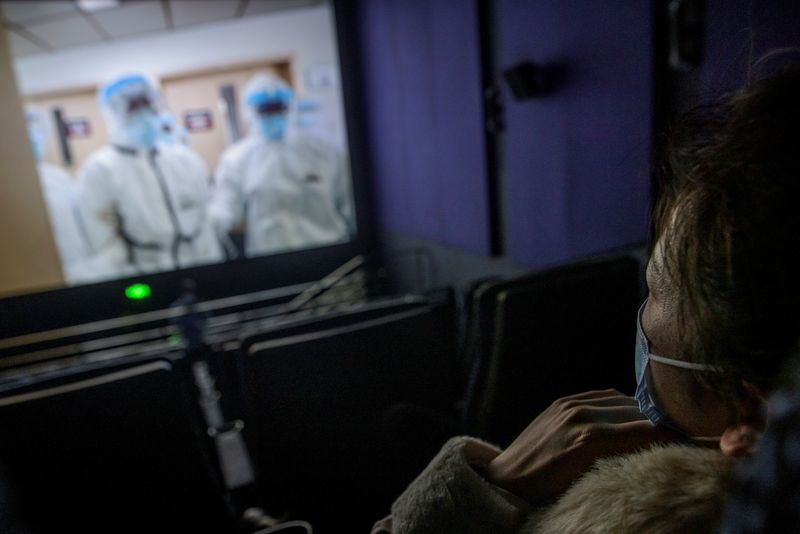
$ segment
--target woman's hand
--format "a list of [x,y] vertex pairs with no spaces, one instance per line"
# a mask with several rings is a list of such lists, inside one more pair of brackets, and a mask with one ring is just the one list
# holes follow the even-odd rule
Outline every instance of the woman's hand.
[[512,444],[484,469],[484,475],[490,482],[531,502],[549,501],[560,495],[598,459],[632,452],[648,447],[655,443],[684,440],[678,433],[666,428],[654,427],[640,412],[636,400],[615,390],[587,392],[559,399],[538,416],[515,440]]

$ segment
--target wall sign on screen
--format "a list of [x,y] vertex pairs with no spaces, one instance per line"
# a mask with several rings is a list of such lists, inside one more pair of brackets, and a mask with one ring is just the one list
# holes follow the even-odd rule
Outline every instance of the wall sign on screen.
[[183,120],[185,128],[190,132],[199,132],[211,130],[213,127],[213,120],[211,110],[194,110],[192,111],[188,111],[183,114]]
[[84,118],[79,118],[75,119],[68,119],[64,121],[67,137],[70,139],[82,139],[90,137],[92,133],[91,129],[91,125],[88,119]]

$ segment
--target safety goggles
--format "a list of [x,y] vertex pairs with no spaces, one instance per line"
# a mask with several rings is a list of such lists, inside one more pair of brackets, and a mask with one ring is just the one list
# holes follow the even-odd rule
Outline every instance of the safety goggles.
[[282,100],[268,100],[258,105],[257,109],[258,115],[273,115],[286,113],[288,110],[288,106],[286,102]]
[[138,95],[131,98],[127,101],[127,112],[130,113],[144,109],[148,109],[152,110],[153,108],[152,104],[149,98],[145,95]]

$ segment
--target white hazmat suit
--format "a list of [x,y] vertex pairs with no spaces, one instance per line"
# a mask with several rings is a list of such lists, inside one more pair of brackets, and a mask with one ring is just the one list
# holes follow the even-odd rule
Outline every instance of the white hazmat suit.
[[347,241],[354,227],[350,176],[345,159],[340,152],[324,141],[298,134],[291,119],[292,92],[288,85],[278,77],[267,74],[257,74],[249,81],[244,94],[250,126],[250,134],[227,149],[223,154],[215,174],[215,186],[211,212],[219,232],[224,235],[241,222],[245,222],[245,253],[249,257],[333,244]]
[[153,83],[142,75],[131,75],[119,78],[102,87],[98,96],[111,137],[111,144],[100,149],[90,156],[79,174],[79,199],[92,248],[112,266],[111,272],[97,274],[102,278],[130,276],[222,261],[224,255],[208,214],[209,176],[202,159],[184,146],[157,144],[159,138],[158,97]]
[[61,263],[62,272],[67,283],[74,284],[83,281],[86,273],[86,263],[90,253],[89,245],[78,210],[75,182],[70,175],[60,167],[40,161],[46,149],[49,127],[44,111],[33,106],[26,108],[26,115],[29,135],[36,159],[40,185],[47,210],[54,239]]

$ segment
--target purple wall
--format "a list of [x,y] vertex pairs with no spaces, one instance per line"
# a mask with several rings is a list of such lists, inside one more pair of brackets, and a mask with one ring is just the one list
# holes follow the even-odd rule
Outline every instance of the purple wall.
[[371,152],[377,213],[382,229],[415,235],[480,253],[488,252],[488,220],[481,110],[478,29],[475,3],[449,0],[361,0],[360,21],[367,118],[367,134]]
[[562,84],[552,95],[532,100],[517,101],[507,92],[506,172],[505,176],[507,233],[510,253],[516,261],[535,266],[556,263],[643,240],[646,236],[649,187],[649,154],[651,134],[652,26],[650,1],[634,0],[607,2],[587,2],[583,0],[498,0],[498,14],[502,69],[525,60],[558,65],[565,72]]
[[[653,2],[642,0],[587,1],[583,0],[496,0],[501,69],[528,60],[560,66],[566,74],[562,85],[550,96],[518,102],[505,90],[507,129],[505,137],[504,202],[507,243],[511,259],[532,266],[557,263],[645,240],[649,199],[649,158],[652,122]],[[489,250],[485,160],[481,120],[479,50],[475,2],[458,0],[362,0],[359,4],[369,131],[374,168],[377,208],[383,229],[401,232],[485,254]],[[699,73],[701,92],[711,95],[742,85],[751,47],[756,58],[771,48],[800,45],[800,3],[795,0],[707,0],[706,60]]]
[[[649,192],[648,157],[650,139],[652,27],[650,1],[587,2],[583,0],[497,0],[502,67],[527,59],[563,65],[567,77],[562,88],[547,98],[518,102],[506,93],[508,131],[506,136],[505,215],[509,254],[513,260],[533,266],[555,263],[644,240]],[[488,253],[487,185],[481,117],[478,27],[475,2],[447,0],[363,0],[359,3],[368,132],[372,155],[377,208],[382,229],[414,235],[480,253]]]

